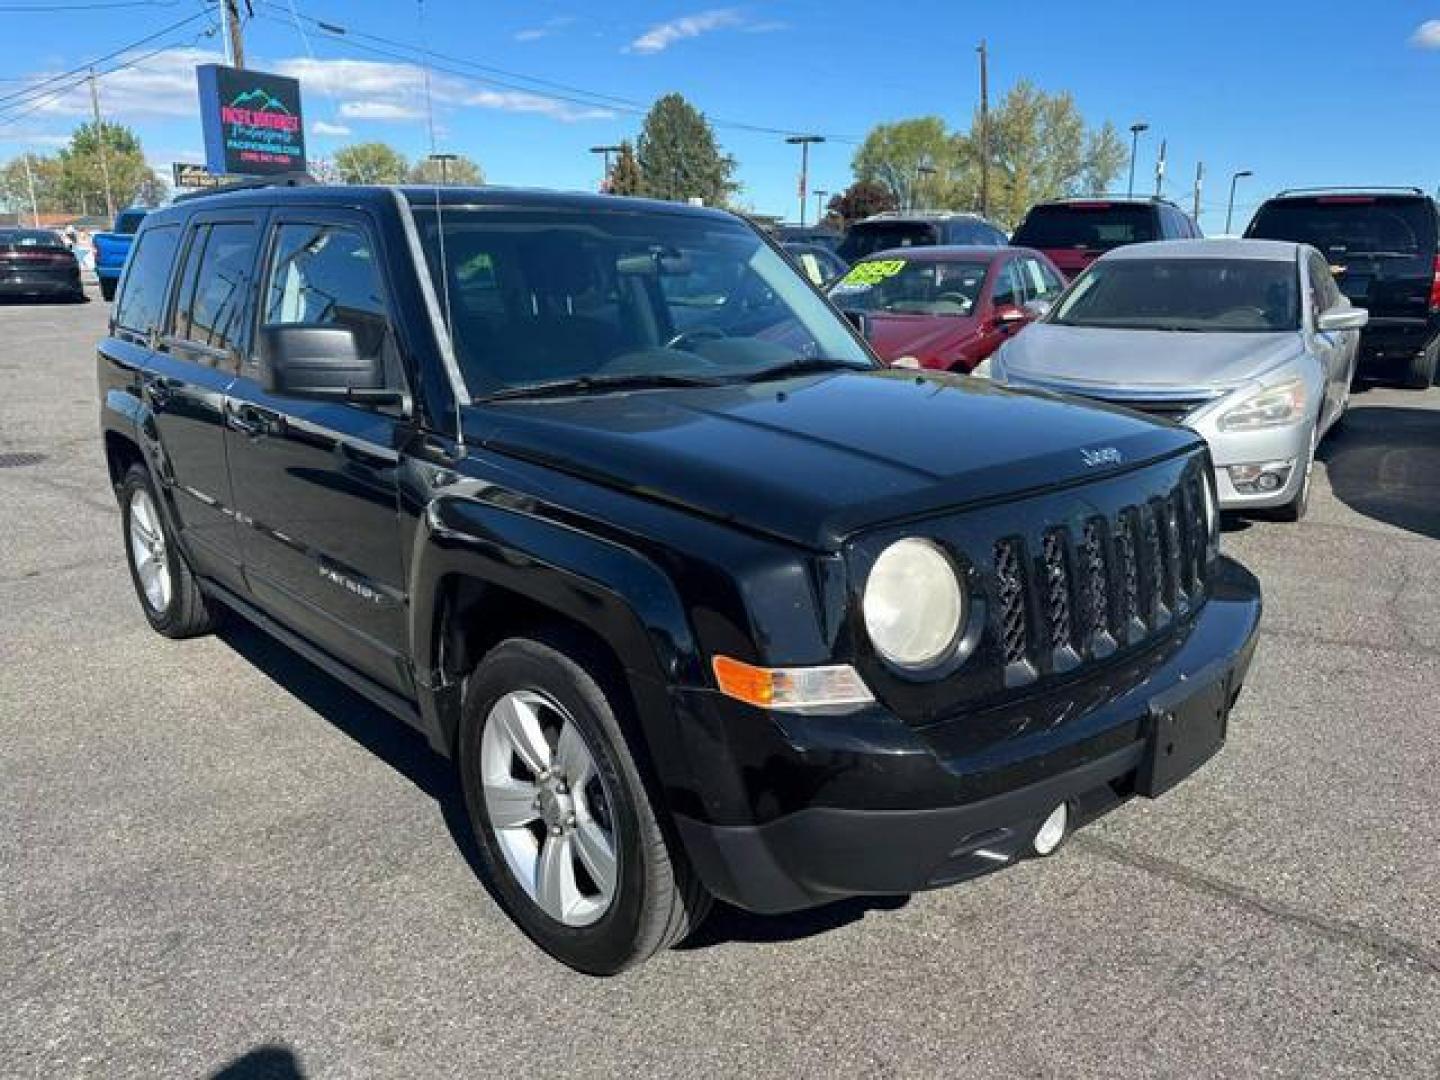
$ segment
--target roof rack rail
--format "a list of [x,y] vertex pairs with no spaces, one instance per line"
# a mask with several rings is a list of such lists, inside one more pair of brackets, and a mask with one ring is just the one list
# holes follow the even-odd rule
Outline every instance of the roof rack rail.
[[319,182],[307,172],[287,172],[245,180],[175,196],[171,202],[179,203],[185,201],[242,191],[276,187],[293,187],[313,185]]
[[1119,192],[1064,196],[1039,201],[1053,203],[1085,202],[1098,200],[1163,203],[1173,206],[1179,205],[1164,195],[1131,194]]
[[962,210],[918,207],[906,210],[902,209],[881,211],[871,215],[864,220],[899,219],[918,217],[969,217],[978,218],[982,217],[978,210]]
[[1329,193],[1400,193],[1424,196],[1427,192],[1416,186],[1352,185],[1354,186],[1328,186],[1293,188],[1283,189],[1276,193],[1276,197],[1285,197],[1297,195]]

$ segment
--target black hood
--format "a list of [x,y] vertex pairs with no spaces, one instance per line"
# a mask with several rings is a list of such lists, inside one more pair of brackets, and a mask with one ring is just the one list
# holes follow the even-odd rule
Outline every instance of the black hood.
[[755,384],[637,391],[486,404],[469,412],[466,430],[492,449],[818,549],[833,549],[847,535],[873,525],[1112,473],[1196,446],[1195,434],[1124,411],[1086,405],[1049,395],[1004,390],[980,379],[879,368],[873,371],[834,372]]

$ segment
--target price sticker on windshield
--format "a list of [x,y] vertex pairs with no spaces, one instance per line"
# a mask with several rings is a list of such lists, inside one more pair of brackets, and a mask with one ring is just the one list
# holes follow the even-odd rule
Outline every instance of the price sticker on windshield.
[[842,286],[857,287],[871,287],[899,273],[906,265],[905,260],[877,260],[859,264],[853,267],[841,282]]

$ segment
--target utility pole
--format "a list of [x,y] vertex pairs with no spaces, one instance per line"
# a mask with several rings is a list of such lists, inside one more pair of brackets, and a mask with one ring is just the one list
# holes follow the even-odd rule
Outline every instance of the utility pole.
[[611,178],[612,164],[611,155],[619,153],[622,149],[621,145],[608,144],[589,147],[589,153],[603,155],[603,185],[608,185]]
[[34,179],[31,164],[31,155],[28,151],[24,156],[25,170],[32,211],[32,225],[37,229],[40,225]]
[[810,193],[816,198],[816,225],[820,224],[824,216],[823,212],[824,200],[831,194],[828,190],[816,189]]
[[988,97],[988,49],[986,41],[982,39],[977,49],[979,56],[980,100],[980,212],[982,217],[988,217],[990,210],[990,184],[989,180],[990,164],[989,112]]
[[239,0],[219,0],[223,16],[221,22],[228,65],[241,70],[245,67],[243,29],[238,8]]
[[1134,182],[1136,158],[1138,150],[1138,139],[1141,134],[1149,129],[1148,123],[1142,122],[1136,122],[1129,127],[1132,135],[1132,147],[1129,166],[1129,177],[1127,187],[1127,198],[1133,198],[1134,192]]
[[800,224],[805,225],[805,205],[810,196],[810,143],[821,143],[825,141],[825,135],[791,135],[785,141],[791,145],[800,147]]
[[89,72],[89,78],[95,134],[99,156],[106,200],[107,214],[113,221],[116,211],[112,191],[105,140],[105,132],[102,124],[97,82],[94,70],[92,67]]
[[1163,138],[1156,164],[1156,179],[1155,198],[1161,198],[1166,166],[1166,159],[1168,140]]
[[1205,168],[1203,162],[1198,162],[1194,186],[1193,217],[1198,224],[1201,211],[1201,199]]

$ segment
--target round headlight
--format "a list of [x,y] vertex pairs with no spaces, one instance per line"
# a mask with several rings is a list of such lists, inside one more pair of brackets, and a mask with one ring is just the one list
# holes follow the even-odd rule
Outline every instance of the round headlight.
[[893,543],[880,554],[870,572],[864,593],[863,612],[866,629],[875,648],[889,661],[904,668],[924,668],[938,661],[953,647],[965,618],[965,597],[950,561],[934,543],[910,537]]

